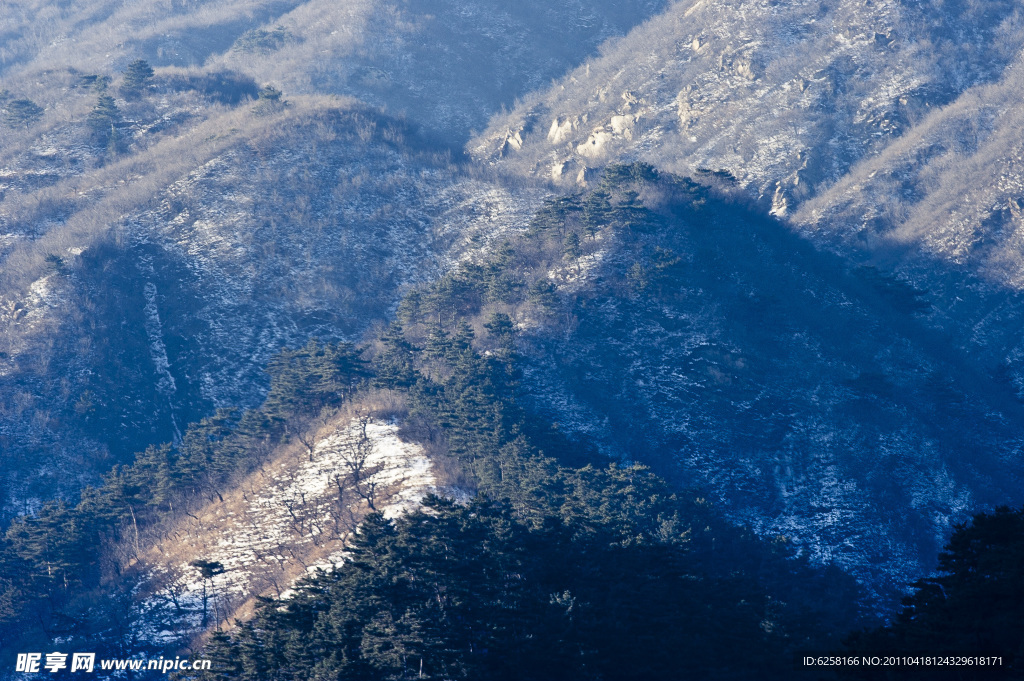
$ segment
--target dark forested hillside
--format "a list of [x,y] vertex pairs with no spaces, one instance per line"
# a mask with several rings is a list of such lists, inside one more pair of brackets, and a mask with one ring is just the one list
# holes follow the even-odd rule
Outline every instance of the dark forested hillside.
[[[208,652],[222,670],[199,678],[280,679],[330,678],[391,679],[411,678],[482,679],[646,679],[673,676],[681,667],[704,678],[787,678],[792,669],[781,649],[808,642],[809,633],[794,626],[795,605],[776,601],[762,591],[754,564],[724,573],[711,545],[735,558],[754,547],[746,541],[701,528],[700,514],[664,499],[658,539],[621,524],[629,517],[653,512],[632,507],[634,495],[651,489],[643,470],[611,470],[607,476],[613,484],[601,490],[588,487],[602,478],[587,470],[565,481],[570,496],[596,492],[620,507],[607,518],[577,517],[598,510],[586,503],[564,503],[574,514],[552,508],[537,527],[524,527],[509,507],[478,502],[465,507],[428,497],[421,512],[390,524],[377,516],[367,520],[342,566],[304,581],[289,600],[264,602],[257,617],[229,636],[215,635]],[[743,660],[724,661],[738,645],[744,648]],[[818,596],[849,596],[820,586]],[[809,586],[821,577],[803,572]],[[664,523],[681,523],[669,530]]]
[[[856,655],[929,654],[934,650],[972,660],[981,651],[988,658],[984,664],[974,662],[975,669],[965,670],[954,665],[926,670],[930,679],[961,679],[967,676],[994,679],[1019,679],[1024,658],[1024,632],[1019,615],[1024,603],[1024,592],[1021,588],[1024,545],[1024,511],[999,506],[994,512],[977,514],[969,523],[959,524],[940,556],[937,573],[915,583],[913,593],[904,599],[898,618],[886,627],[854,633],[845,643],[847,650]],[[921,668],[890,669],[884,678],[893,680],[922,678]],[[848,669],[839,676],[844,679],[882,678],[881,674]]]
[[[3,541],[0,566],[4,578],[2,635],[5,647],[39,647],[57,630],[68,641],[112,655],[143,644],[128,632],[144,625],[144,617],[133,613],[133,591],[143,583],[138,535],[194,506],[195,499],[218,497],[244,471],[262,467],[275,442],[302,437],[305,415],[338,408],[372,385],[407,394],[411,405],[403,424],[406,438],[426,444],[437,458],[451,460],[447,484],[476,492],[478,501],[468,504],[432,497],[413,515],[391,522],[379,514],[367,515],[340,565],[307,579],[283,603],[264,599],[254,619],[229,635],[215,634],[206,653],[219,664],[211,678],[308,678],[312,668],[323,678],[402,678],[412,672],[426,678],[503,678],[528,671],[536,678],[641,678],[670,673],[682,653],[710,679],[759,674],[785,679],[791,650],[832,644],[862,618],[860,589],[840,569],[812,567],[782,535],[766,541],[725,521],[699,490],[678,493],[643,466],[617,467],[582,443],[569,441],[527,407],[519,380],[520,359],[506,318],[497,315],[487,326],[499,345],[481,354],[466,323],[433,334],[429,349],[412,346],[397,326],[383,334],[368,365],[348,346],[311,345],[278,355],[268,368],[273,384],[261,409],[243,413],[222,412],[189,427],[180,443],[147,449],[131,466],[115,468],[98,490],[87,489],[77,506],[54,505],[12,524]],[[722,655],[740,643],[750,652],[741,662],[722,664]],[[115,594],[121,603],[117,609],[96,608],[97,600]]]
[[1015,512],[992,510],[1024,501],[1021,428],[1024,423],[1021,86],[1024,10],[1013,2],[547,0],[220,0],[6,0],[0,8],[0,679],[16,651],[90,649],[111,659],[214,654],[213,678],[507,678],[510,670],[533,678],[678,678],[679,656],[699,678],[788,678],[792,652],[834,649],[854,629],[849,649],[879,650],[927,638],[967,650],[960,621],[1000,649],[1014,645],[981,616],[951,589],[1015,603],[1004,558],[1014,552]]
[[425,292],[406,298],[397,313],[411,341],[428,349],[444,335],[475,332],[479,346],[497,354],[515,348],[524,355],[523,384],[529,406],[573,440],[594,442],[600,450],[647,463],[669,479],[705,490],[737,518],[764,532],[786,534],[818,560],[835,561],[867,579],[884,599],[898,596],[904,576],[929,567],[951,524],[976,505],[1018,498],[1021,469],[1011,456],[1023,410],[1012,391],[995,377],[976,376],[969,357],[935,339],[918,318],[930,308],[928,293],[870,267],[854,267],[803,244],[779,223],[728,197],[729,182],[706,174],[706,182],[725,182],[722,191],[638,165],[611,167],[594,190],[546,203],[523,234],[494,247],[489,258],[466,265]]
[[[222,411],[187,428],[180,440],[145,451],[74,505],[53,505],[13,523],[4,541],[6,639],[21,644],[43,641],[53,630],[113,652],[132,644],[115,631],[145,626],[145,607],[132,606],[131,585],[146,583],[138,532],[172,533],[175,519],[204,498],[215,505],[246,472],[262,469],[276,448],[301,444],[313,461],[317,428],[366,391],[385,391],[406,406],[395,413],[402,438],[426,448],[440,472],[439,488],[470,503],[434,498],[409,518],[389,519],[370,508],[339,564],[305,581],[283,600],[264,600],[245,624],[211,638],[207,650],[221,665],[211,678],[301,678],[315,665],[326,678],[401,678],[424,667],[424,678],[504,678],[510,657],[563,678],[643,678],[670,673],[681,649],[708,678],[787,677],[796,651],[832,647],[872,609],[889,607],[905,579],[929,569],[947,528],[973,505],[1014,497],[1013,481],[995,473],[1017,470],[990,454],[1008,446],[1019,407],[1008,389],[968,375],[966,359],[924,334],[917,317],[928,309],[928,294],[870,268],[844,267],[834,255],[817,252],[736,196],[728,176],[704,173],[695,182],[636,164],[610,167],[593,190],[546,201],[532,218],[434,282],[413,288],[403,298],[392,321],[363,346],[311,344],[282,352],[267,365],[272,387],[258,411]],[[903,438],[930,448],[928,460],[884,447]],[[94,609],[95,599],[113,591],[126,601],[120,614]],[[751,655],[724,665],[721,656],[739,639]]]

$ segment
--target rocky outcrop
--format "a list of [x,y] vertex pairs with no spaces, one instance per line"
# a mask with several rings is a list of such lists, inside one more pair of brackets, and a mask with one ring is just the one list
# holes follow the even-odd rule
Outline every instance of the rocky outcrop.
[[606,144],[612,140],[612,133],[602,128],[595,129],[585,141],[577,146],[575,150],[578,155],[592,159],[599,159],[606,154]]
[[[521,172],[547,174],[551,150],[567,147],[591,165],[638,159],[684,173],[700,167],[727,171],[767,208],[774,203],[779,185],[788,196],[789,212],[854,170],[856,165],[904,139],[932,108],[950,103],[973,85],[992,82],[1024,44],[1024,34],[1015,29],[1013,3],[999,2],[984,12],[967,7],[911,6],[890,1],[854,3],[837,0],[766,5],[751,1],[727,4],[686,0],[671,5],[657,20],[641,26],[593,62],[571,73],[541,96],[536,96],[510,115],[521,118],[535,111],[559,111],[560,115],[543,134],[524,134],[522,148],[508,166]],[[973,36],[967,53],[949,26],[956,26]],[[642,129],[622,118],[642,112]],[[920,40],[932,41],[927,54],[919,51]]]

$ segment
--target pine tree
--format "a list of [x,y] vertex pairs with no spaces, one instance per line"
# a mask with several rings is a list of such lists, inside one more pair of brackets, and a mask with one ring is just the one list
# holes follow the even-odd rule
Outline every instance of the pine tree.
[[515,275],[514,258],[515,251],[510,243],[506,241],[495,253],[485,267],[479,268],[479,272],[486,281],[485,286],[488,300],[503,303],[512,301],[522,284]]
[[268,364],[267,371],[271,377],[271,387],[262,410],[273,420],[282,423],[301,413],[319,413],[323,407],[339,405],[367,374],[365,363],[351,344],[322,345],[314,339],[309,341],[305,347],[297,350],[284,349]]
[[122,95],[128,98],[138,97],[154,75],[154,71],[147,61],[142,59],[138,59],[131,62],[127,67],[123,75],[121,86]]
[[545,277],[540,277],[530,288],[528,294],[530,300],[534,302],[546,311],[552,311],[556,309],[559,303],[559,299],[556,286],[551,281]]
[[231,450],[223,447],[237,423],[238,415],[236,410],[220,409],[212,416],[190,425],[177,448],[177,455],[173,467],[173,474],[178,480],[177,484],[193,493],[211,493],[219,495],[219,489],[221,484],[235,468],[234,463],[231,459]]
[[[910,654],[940,651],[944,654],[1002,656],[1002,664],[985,677],[994,679],[1019,678],[1024,664],[1024,622],[1019,615],[1024,609],[1024,509],[1015,511],[1001,506],[993,512],[976,514],[971,523],[957,525],[944,551],[940,554],[937,574],[917,581],[914,593],[904,599],[902,612],[890,626],[850,636],[846,644],[856,655],[876,655],[900,651]],[[961,671],[954,667],[933,670],[932,679],[962,679]],[[913,668],[891,669],[890,679],[919,678]],[[854,671],[847,671],[842,678],[868,678]]]
[[418,374],[414,366],[414,348],[406,339],[402,326],[396,322],[391,325],[381,337],[382,350],[374,357],[373,368],[373,385],[389,389],[407,389],[414,385],[418,379]]
[[579,235],[575,232],[570,232],[567,236],[564,243],[563,253],[565,257],[576,265],[577,275],[580,271],[579,260],[582,255],[582,250]]
[[604,187],[600,187],[586,197],[583,203],[583,220],[585,225],[590,225],[598,230],[603,226],[607,224],[612,213],[612,207],[610,201],[610,194]]
[[241,662],[241,656],[240,645],[225,632],[217,630],[210,636],[206,651],[206,659],[211,660],[211,669],[202,673],[199,677],[202,681],[236,681],[241,677],[243,669]]
[[9,100],[4,106],[4,110],[3,119],[5,123],[13,127],[27,127],[31,125],[41,118],[44,112],[44,109],[31,100],[25,98]]
[[494,338],[503,341],[514,334],[515,327],[510,317],[505,312],[494,312],[491,316],[489,320],[484,326]]
[[93,109],[86,120],[93,129],[102,132],[108,130],[111,125],[115,125],[120,121],[121,117],[120,111],[116,104],[114,98],[106,94],[100,94],[97,99],[97,102]]
[[253,108],[253,112],[259,115],[265,115],[280,110],[287,105],[287,101],[283,99],[283,95],[282,91],[269,84],[259,90],[257,102]]
[[87,123],[91,129],[93,138],[97,144],[105,147],[113,154],[117,154],[121,149],[121,140],[118,127],[121,122],[121,114],[113,97],[102,92],[97,98],[97,102],[87,119]]

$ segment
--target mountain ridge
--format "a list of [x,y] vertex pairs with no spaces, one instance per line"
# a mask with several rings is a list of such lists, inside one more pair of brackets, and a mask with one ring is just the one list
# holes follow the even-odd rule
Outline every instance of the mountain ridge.
[[[136,460],[139,475],[163,475],[168,461],[222,473],[213,443],[241,422],[265,440],[238,440],[256,448],[303,438],[326,404],[255,427],[259,404],[275,404],[274,373],[305,352],[317,362],[349,343],[383,366],[373,385],[422,400],[403,425],[428,451],[458,458],[466,480],[526,480],[557,460],[568,468],[639,462],[772,543],[780,536],[817,565],[838,565],[861,580],[877,612],[890,611],[910,582],[928,571],[951,528],[979,509],[1020,500],[1019,424],[1024,421],[1019,229],[1024,207],[1019,112],[1024,13],[1011,2],[761,1],[725,5],[699,0],[504,5],[488,0],[135,4],[48,5],[37,29],[26,29],[34,4],[16,0],[0,22],[0,61],[0,471],[0,522],[16,529],[0,552],[43,584],[32,532],[93,498],[91,489]],[[499,485],[514,515],[529,506],[527,491]],[[503,430],[521,414],[524,444]],[[114,574],[126,564],[108,556]]]

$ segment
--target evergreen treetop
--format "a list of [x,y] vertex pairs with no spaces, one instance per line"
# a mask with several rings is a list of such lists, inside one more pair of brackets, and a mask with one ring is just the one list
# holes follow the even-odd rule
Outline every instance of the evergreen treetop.
[[26,98],[8,100],[4,106],[3,121],[13,127],[26,127],[34,123],[42,117],[44,109],[31,100]]
[[142,59],[136,59],[127,66],[122,79],[122,88],[136,93],[146,86],[151,78],[154,76],[154,71],[148,62]]

